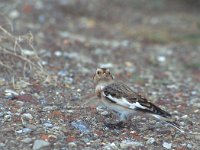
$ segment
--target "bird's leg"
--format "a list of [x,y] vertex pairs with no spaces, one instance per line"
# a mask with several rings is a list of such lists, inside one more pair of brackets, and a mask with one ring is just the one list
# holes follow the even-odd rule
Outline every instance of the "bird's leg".
[[110,128],[116,129],[116,128],[120,129],[118,128],[124,128],[126,125],[125,121],[127,120],[127,116],[124,114],[120,114],[118,113],[119,118],[119,122],[115,123],[106,123],[105,125]]
[[125,123],[122,121],[120,121],[116,123],[105,123],[105,126],[111,129],[117,129],[124,128],[125,127]]

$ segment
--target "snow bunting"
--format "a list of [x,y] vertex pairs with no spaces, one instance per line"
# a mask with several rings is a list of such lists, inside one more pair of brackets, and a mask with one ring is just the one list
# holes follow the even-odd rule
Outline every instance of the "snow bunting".
[[160,120],[162,120],[168,123],[174,127],[180,130],[179,125],[173,121],[172,120],[172,116],[167,112],[150,102],[144,97],[139,94],[135,93],[130,87],[125,84],[121,82],[114,81],[113,78],[112,74],[110,73],[109,69],[105,68],[98,68],[96,71],[93,79],[96,85],[95,93],[100,100],[102,104],[103,104],[109,109],[113,110],[119,117],[119,121],[118,125],[122,125],[129,117],[137,112],[141,112],[145,114],[148,114]]

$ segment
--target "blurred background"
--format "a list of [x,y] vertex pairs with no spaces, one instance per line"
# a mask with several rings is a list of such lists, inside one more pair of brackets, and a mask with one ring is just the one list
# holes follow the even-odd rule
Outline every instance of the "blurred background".
[[[15,51],[19,49],[19,56],[28,57],[34,64],[39,61],[41,65],[46,66],[47,70],[55,69],[57,71],[62,68],[67,69],[73,68],[73,70],[83,68],[86,72],[104,64],[108,67],[121,68],[127,65],[130,72],[135,70],[132,68],[139,69],[162,63],[173,63],[177,62],[182,63],[184,67],[188,67],[195,70],[200,68],[199,60],[198,53],[199,55],[200,32],[200,22],[199,11],[200,1],[196,0],[179,0],[175,1],[159,0],[143,0],[139,1],[129,0],[124,1],[120,0],[61,0],[55,1],[51,0],[37,1],[33,0],[7,1],[2,0],[0,4],[1,11],[0,18],[2,48],[10,48],[11,51],[14,45]],[[21,67],[24,66],[24,62],[18,66],[12,62],[6,62],[7,54],[1,58],[1,68],[11,71],[13,67],[21,73]],[[13,35],[12,40],[9,37],[8,33]],[[30,74],[30,68],[25,72]],[[69,65],[75,65],[74,68]],[[17,42],[20,46],[16,46]],[[34,55],[34,58],[29,57]]]

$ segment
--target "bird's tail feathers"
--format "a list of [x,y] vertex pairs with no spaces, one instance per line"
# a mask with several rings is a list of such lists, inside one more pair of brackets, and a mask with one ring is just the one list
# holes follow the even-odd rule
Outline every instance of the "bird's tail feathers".
[[181,132],[183,133],[186,132],[181,129],[179,124],[177,123],[176,122],[176,121],[171,118],[167,118],[157,115],[153,114],[154,117],[158,119],[167,123]]
[[174,121],[164,121],[166,122],[173,127],[174,127],[181,132],[184,133],[185,131],[181,129],[179,124],[178,124]]

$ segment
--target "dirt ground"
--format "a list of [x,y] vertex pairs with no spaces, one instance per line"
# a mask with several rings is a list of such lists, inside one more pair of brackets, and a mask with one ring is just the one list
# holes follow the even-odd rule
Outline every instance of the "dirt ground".
[[[81,149],[85,150],[100,149],[110,150],[121,149],[139,149],[143,150],[168,149],[183,150],[192,149],[200,149],[200,34],[199,1],[179,0],[175,1],[159,0],[143,0],[139,1],[133,0],[54,0],[17,0],[1,0],[0,5],[0,111],[0,149],[19,149],[28,150],[49,149],[62,150]],[[165,124],[144,116],[134,116],[127,127],[120,129],[110,129],[105,126],[105,122],[111,122],[116,120],[115,116],[103,106],[93,105],[94,97],[94,85],[92,79],[95,71],[98,66],[108,67],[118,80],[122,80],[128,84],[137,92],[142,93],[152,101],[165,110],[171,113],[178,121],[185,133],[179,131]]]

